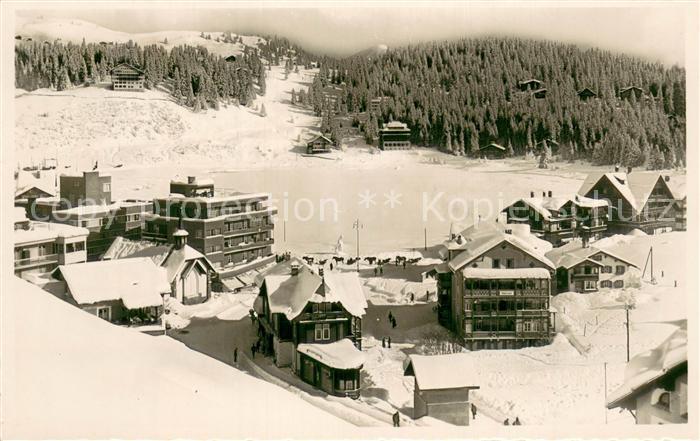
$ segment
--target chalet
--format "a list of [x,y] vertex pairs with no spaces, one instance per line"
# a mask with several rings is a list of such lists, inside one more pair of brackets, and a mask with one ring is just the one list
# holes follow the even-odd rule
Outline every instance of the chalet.
[[586,87],[578,92],[578,97],[579,95],[580,100],[585,101],[591,98],[596,98],[597,94],[592,90],[590,88]]
[[357,274],[333,271],[317,274],[308,266],[296,257],[275,265],[264,274],[260,288],[260,294],[254,305],[257,313],[263,354],[272,355],[277,366],[291,366],[293,371],[306,382],[332,395],[358,398],[360,393],[360,371],[364,362],[364,356],[361,351],[361,321],[367,307],[367,303]]
[[600,289],[612,288],[621,289],[631,286],[634,275],[639,272],[637,265],[627,258],[608,250],[589,245],[587,241],[575,239],[563,246],[552,250],[544,255],[554,263],[556,269],[556,292],[565,292],[569,291],[583,293],[594,292]]
[[66,265],[85,262],[87,258],[86,249],[86,239],[89,233],[88,229],[66,225],[53,223],[31,221],[27,219],[22,208],[15,207],[15,227],[13,235],[14,241],[14,272],[16,276],[26,278],[33,274],[47,273],[53,270],[59,265]]
[[531,92],[531,94],[534,98],[538,99],[542,99],[546,98],[547,90],[546,88],[541,88]]
[[630,411],[635,418],[637,424],[688,424],[688,351],[687,324],[684,324],[657,347],[634,357],[628,362],[625,372],[625,380],[621,386],[610,394],[607,403],[607,409],[621,408]]
[[543,82],[539,80],[535,79],[527,79],[529,80],[520,81],[518,84],[519,89],[522,91],[534,91],[542,88]]
[[512,225],[495,222],[480,222],[452,237],[441,246],[440,253],[447,263],[438,269],[438,321],[456,333],[470,350],[487,349],[508,349],[549,344],[553,335],[552,318],[550,314],[551,277],[555,270],[554,264],[543,254],[551,248],[551,244],[532,235],[527,225]]
[[674,230],[683,231],[687,230],[687,203],[686,180],[664,175],[664,179],[672,192],[674,196],[675,202],[676,214]]
[[25,187],[19,188],[15,191],[15,201],[24,200],[28,201],[33,200],[40,198],[52,197],[54,195],[51,188],[39,184],[37,185],[29,185]]
[[643,90],[636,86],[629,86],[619,90],[619,95],[621,99],[630,100],[633,95],[637,101],[643,96]]
[[127,63],[121,63],[113,68],[110,73],[113,87],[114,90],[134,90],[143,91],[144,85],[145,75],[143,71]]
[[307,143],[307,154],[327,153],[331,151],[331,148],[334,144],[330,138],[323,135],[317,135]]
[[664,177],[657,172],[633,172],[630,167],[627,173],[618,172],[610,173],[593,173],[588,175],[578,192],[579,195],[594,199],[605,200],[609,202],[608,233],[613,234],[621,233],[625,234],[637,229],[652,234],[673,229],[676,223],[677,207],[676,200]]
[[188,233],[184,230],[179,230],[174,233],[175,245],[160,244],[117,238],[102,258],[108,260],[128,258],[138,258],[149,257],[155,264],[167,270],[167,280],[171,287],[171,296],[181,303],[188,305],[202,303],[210,298],[212,281],[217,275],[213,265],[204,255],[187,244]]
[[396,121],[392,121],[383,125],[379,132],[379,148],[382,150],[398,150],[409,149],[411,148],[410,137],[410,130],[406,124]]
[[491,143],[485,146],[484,146],[479,149],[479,155],[486,158],[491,159],[501,159],[505,157],[507,153],[506,147],[500,145],[495,143]]
[[551,190],[543,193],[541,197],[536,197],[534,192],[530,192],[530,197],[517,200],[501,211],[506,214],[507,223],[516,224],[529,224],[531,232],[556,246],[558,246],[575,237],[586,237],[586,239],[594,240],[602,237],[607,228],[608,205],[607,201],[594,199],[578,195],[559,197],[554,197]]
[[468,426],[470,421],[470,407],[469,394],[471,390],[477,390],[480,386],[475,386],[469,376],[469,372],[475,372],[470,355],[465,353],[453,353],[455,354],[434,355],[430,356],[411,354],[408,359],[408,363],[404,371],[404,376],[414,376],[414,395],[413,418],[417,419],[427,415],[454,425]]
[[71,265],[61,265],[53,272],[53,276],[65,283],[65,300],[96,316],[114,323],[145,322],[155,321],[160,315],[165,296],[171,295],[171,288],[167,281],[167,270],[159,267],[149,258],[137,258],[90,262]]
[[39,170],[33,172],[19,171],[16,175],[15,182],[14,205],[25,207],[29,213],[36,199],[55,197],[56,191],[55,178]]

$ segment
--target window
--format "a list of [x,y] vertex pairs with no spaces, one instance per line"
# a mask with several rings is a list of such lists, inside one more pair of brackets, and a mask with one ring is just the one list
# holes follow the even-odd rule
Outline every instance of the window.
[[612,273],[612,267],[608,265],[605,265],[601,270],[602,273]]
[[613,283],[613,287],[616,288],[624,288],[626,283],[621,280],[615,280]]
[[621,275],[625,273],[625,266],[623,265],[617,265],[616,268],[616,275]]
[[510,258],[506,259],[506,268],[514,268],[514,260],[513,258]]
[[492,268],[500,268],[500,259],[493,259],[492,264]]
[[600,284],[601,288],[612,288],[613,284],[612,285],[612,281],[608,280],[602,280]]
[[330,324],[316,324],[315,327],[315,340],[319,341],[322,340],[330,340]]
[[102,191],[105,192],[110,192],[111,190],[111,184],[109,183],[103,183],[102,187]]
[[588,291],[592,291],[596,290],[596,281],[592,280],[585,280],[584,283],[584,290]]
[[201,230],[196,230],[195,233],[195,238],[201,239],[202,237],[203,239],[203,231]]

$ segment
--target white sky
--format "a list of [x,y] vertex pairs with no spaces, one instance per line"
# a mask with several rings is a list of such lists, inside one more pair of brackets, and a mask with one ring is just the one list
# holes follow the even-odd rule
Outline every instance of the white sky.
[[688,11],[696,6],[687,2],[656,4],[648,3],[611,7],[601,3],[586,7],[568,2],[542,3],[532,6],[509,3],[493,3],[487,6],[481,3],[427,5],[423,3],[404,3],[391,6],[349,3],[331,7],[277,7],[242,5],[245,7],[224,6],[217,9],[193,8],[191,4],[167,4],[168,10],[145,9],[142,4],[138,9],[115,9],[121,6],[113,3],[92,3],[96,9],[88,9],[84,5],[77,9],[19,11],[23,15],[40,15],[84,19],[111,29],[127,32],[146,32],[164,30],[195,30],[216,31],[223,30],[251,34],[274,34],[286,37],[313,52],[348,55],[378,44],[395,46],[429,40],[485,35],[511,35],[561,41],[626,53],[669,64],[684,65],[685,31],[694,14]]

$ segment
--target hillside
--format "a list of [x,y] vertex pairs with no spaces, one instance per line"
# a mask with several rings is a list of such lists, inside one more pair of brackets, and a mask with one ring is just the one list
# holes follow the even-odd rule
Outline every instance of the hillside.
[[[685,164],[685,70],[676,66],[669,68],[633,57],[553,42],[494,37],[422,44],[389,50],[383,57],[358,56],[329,62],[321,70],[315,92],[331,83],[343,88],[341,112],[366,112],[372,99],[384,97],[380,110],[371,115],[364,129],[371,136],[376,136],[378,126],[393,118],[408,123],[414,144],[436,147],[457,154],[476,154],[479,148],[492,142],[501,143],[513,156],[536,150],[542,140],[558,140],[560,153],[566,158],[588,158],[599,164],[620,163],[635,167],[646,165],[656,169]],[[585,100],[577,95],[587,87],[595,95]],[[633,86],[639,89],[624,91]]]
[[2,347],[3,373],[2,379],[3,439],[38,438],[130,438],[153,439],[192,438],[261,438],[320,437],[346,427],[346,423],[314,407],[288,392],[192,350],[170,338],[153,337],[107,323],[60,300],[23,280],[12,278],[3,294]]

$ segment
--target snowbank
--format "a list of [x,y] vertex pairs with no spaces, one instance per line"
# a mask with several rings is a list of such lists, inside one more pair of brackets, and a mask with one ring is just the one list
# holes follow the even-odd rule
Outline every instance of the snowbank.
[[[15,438],[257,438],[322,437],[346,427],[346,423],[323,412],[284,390],[257,379],[185,347],[180,343],[165,337],[153,337],[112,325],[59,300],[24,281],[12,278],[11,288],[3,292],[2,349],[3,371],[2,381],[3,437]],[[269,424],[272,414],[276,424]]]
[[253,290],[247,290],[237,293],[221,292],[213,292],[211,298],[205,302],[193,305],[184,305],[173,298],[169,298],[166,305],[169,312],[165,317],[167,323],[173,328],[180,329],[188,326],[192,318],[210,318],[215,317],[221,320],[239,320],[248,315],[258,294]]

